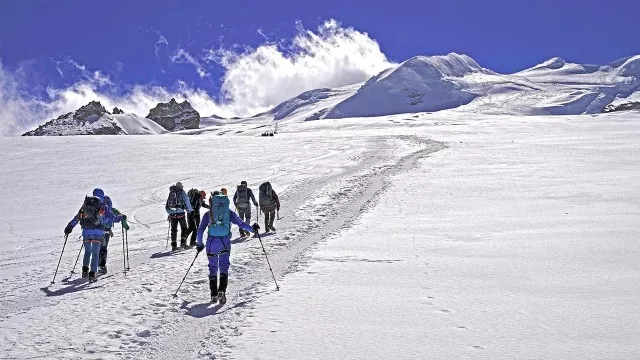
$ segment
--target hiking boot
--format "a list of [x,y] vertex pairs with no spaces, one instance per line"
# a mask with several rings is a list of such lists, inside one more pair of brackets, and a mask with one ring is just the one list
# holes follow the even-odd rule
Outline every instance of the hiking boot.
[[221,290],[219,292],[218,290],[217,298],[218,302],[220,305],[224,305],[226,302],[226,297],[225,293]]
[[277,230],[272,226],[269,227],[271,231],[275,232]]
[[90,282],[91,282],[95,281],[96,277],[95,278],[95,273],[94,271],[90,271],[88,274],[88,278]]
[[82,273],[81,277],[83,278],[87,278],[89,274],[89,270],[88,267],[82,267]]
[[218,302],[218,298],[217,295],[211,295],[211,302],[212,304],[216,304]]
[[186,241],[186,239],[184,240],[182,240],[180,244],[180,247],[184,249],[189,249],[189,247]]
[[177,244],[174,242],[172,242],[171,245],[172,251],[176,251],[178,248],[177,249]]
[[106,266],[100,266],[98,270],[98,273],[101,274],[107,274],[107,270]]

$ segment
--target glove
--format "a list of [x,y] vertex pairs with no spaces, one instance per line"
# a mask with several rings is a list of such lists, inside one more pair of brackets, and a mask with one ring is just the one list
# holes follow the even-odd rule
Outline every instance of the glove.
[[257,233],[259,231],[260,227],[257,223],[254,223],[252,226],[254,233]]
[[69,225],[65,227],[64,232],[65,235],[69,235],[73,230],[73,228]]
[[127,231],[129,230],[129,226],[127,222],[126,223],[126,219],[125,221],[121,222],[123,228]]
[[197,253],[200,253],[204,248],[205,247],[204,244],[200,244],[196,246],[196,249]]

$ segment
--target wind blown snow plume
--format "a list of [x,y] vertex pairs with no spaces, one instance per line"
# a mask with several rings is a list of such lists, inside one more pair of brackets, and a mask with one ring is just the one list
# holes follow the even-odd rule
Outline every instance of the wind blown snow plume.
[[236,113],[248,115],[245,109],[259,110],[274,106],[307,90],[328,87],[339,87],[365,81],[369,78],[392,65],[380,48],[379,44],[367,34],[350,27],[345,28],[335,20],[328,20],[318,27],[317,32],[305,29],[298,23],[298,33],[292,41],[292,45],[287,49],[275,43],[267,43],[255,49],[250,49],[240,53],[225,49],[210,50],[206,59],[220,64],[226,69],[222,86],[222,97],[232,104]]
[[[179,101],[188,100],[198,112],[206,116],[213,114],[224,116],[249,116],[269,109],[288,99],[308,90],[326,87],[338,87],[364,81],[392,65],[380,48],[379,44],[367,34],[350,27],[344,27],[336,20],[328,20],[319,26],[316,31],[308,30],[297,24],[298,32],[288,46],[267,41],[255,49],[244,48],[240,51],[226,49],[210,49],[203,52],[203,57],[199,57],[182,49],[177,49],[167,56],[172,64],[185,63],[193,65],[201,79],[208,79],[211,72],[209,67],[222,66],[224,71],[220,94],[211,94],[176,79],[176,89],[170,90],[165,87],[137,84],[120,84],[108,78],[99,70],[88,70],[87,66],[74,61],[71,67],[81,72],[83,79],[65,88],[47,88],[47,97],[39,98],[31,95],[23,81],[19,81],[20,72],[7,70],[0,65],[0,136],[15,135],[63,113],[73,111],[93,100],[99,101],[109,109],[114,106],[144,117],[159,102],[165,102],[172,98]],[[158,47],[167,47],[169,43],[157,30],[159,38],[155,45],[156,56],[159,56]]]

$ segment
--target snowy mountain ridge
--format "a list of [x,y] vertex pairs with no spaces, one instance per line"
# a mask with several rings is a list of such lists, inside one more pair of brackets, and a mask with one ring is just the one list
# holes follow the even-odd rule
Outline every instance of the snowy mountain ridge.
[[[640,89],[640,55],[624,58],[602,66],[569,63],[558,57],[513,74],[502,74],[484,68],[468,56],[452,53],[442,56],[417,56],[382,72],[363,83],[350,86],[351,93],[340,92],[339,99],[335,94],[335,89],[322,89],[328,96],[313,104],[300,103],[300,108],[291,109],[286,117],[276,117],[278,106],[270,112],[271,120],[301,121],[328,118],[369,117],[406,113],[427,112],[446,110],[474,113],[520,115],[565,115],[602,113],[608,104],[624,104],[631,100]],[[301,118],[297,114],[313,113],[318,116]]]
[[[197,111],[186,101],[179,103],[173,99],[167,103],[161,103],[149,112],[147,118],[160,125],[160,131],[135,115],[130,115],[120,122],[114,114],[100,121],[106,110],[95,112],[96,118],[86,119],[82,116],[66,114],[24,135],[120,134],[157,133],[204,128],[246,122],[297,122],[310,120],[381,116],[408,113],[451,111],[467,113],[516,115],[568,115],[601,113],[605,111],[635,109],[640,95],[640,55],[624,58],[602,66],[571,63],[556,57],[524,70],[511,74],[501,74],[483,67],[467,55],[451,53],[446,55],[428,56],[416,56],[381,72],[364,82],[337,88],[312,89],[285,101],[265,112],[246,118],[221,118],[215,115],[201,119]],[[138,124],[124,131],[122,121],[128,125],[132,121]]]
[[49,121],[35,129],[22,135],[25,136],[55,136],[78,135],[138,135],[161,134],[169,132],[152,120],[140,117],[134,114],[126,114],[117,108],[114,108],[113,114],[108,112],[98,101],[93,101],[73,112],[64,114],[55,119]]

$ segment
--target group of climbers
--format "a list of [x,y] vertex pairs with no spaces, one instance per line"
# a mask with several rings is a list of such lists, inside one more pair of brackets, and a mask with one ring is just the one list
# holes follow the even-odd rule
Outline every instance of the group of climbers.
[[[171,227],[171,241],[172,251],[177,250],[177,224],[181,225],[181,248],[187,248],[195,245],[198,253],[205,249],[208,259],[210,292],[212,302],[225,303],[230,261],[231,239],[231,223],[239,226],[240,237],[247,237],[251,231],[255,233],[261,229],[256,222],[251,227],[251,203],[265,214],[265,231],[275,231],[273,224],[276,211],[280,210],[280,203],[276,193],[269,182],[260,185],[259,202],[255,198],[253,192],[248,186],[246,181],[241,181],[236,190],[233,197],[233,203],[238,213],[231,210],[227,189],[223,188],[210,194],[208,205],[206,199],[206,192],[192,189],[186,194],[181,181],[170,187],[165,208],[168,214]],[[199,210],[201,207],[209,209],[201,218]],[[191,240],[188,246],[186,240],[191,233]],[[202,241],[207,230],[206,245]],[[184,220],[186,216],[188,220],[188,227]]]
[[[252,205],[265,214],[265,231],[275,231],[273,223],[280,206],[279,198],[268,181],[259,186],[258,202],[246,181],[241,181],[233,196],[233,204],[238,213],[231,210],[227,190],[225,188],[212,192],[207,203],[207,192],[193,188],[185,192],[182,182],[178,182],[170,187],[165,207],[170,227],[172,252],[179,249],[177,242],[178,224],[180,228],[180,248],[185,249],[195,246],[198,254],[205,249],[208,259],[210,294],[212,302],[224,303],[229,274],[231,243],[231,223],[238,226],[241,237],[246,237],[252,232],[257,233],[261,227],[255,222],[251,227]],[[86,196],[83,204],[78,212],[65,228],[64,232],[67,237],[78,223],[82,229],[83,245],[85,249],[81,276],[95,282],[97,273],[107,274],[107,258],[109,241],[113,236],[112,228],[114,223],[122,223],[122,228],[128,230],[127,217],[114,208],[110,197],[105,195],[103,189],[95,188],[91,196]],[[209,209],[203,214],[199,213],[201,208]]]

